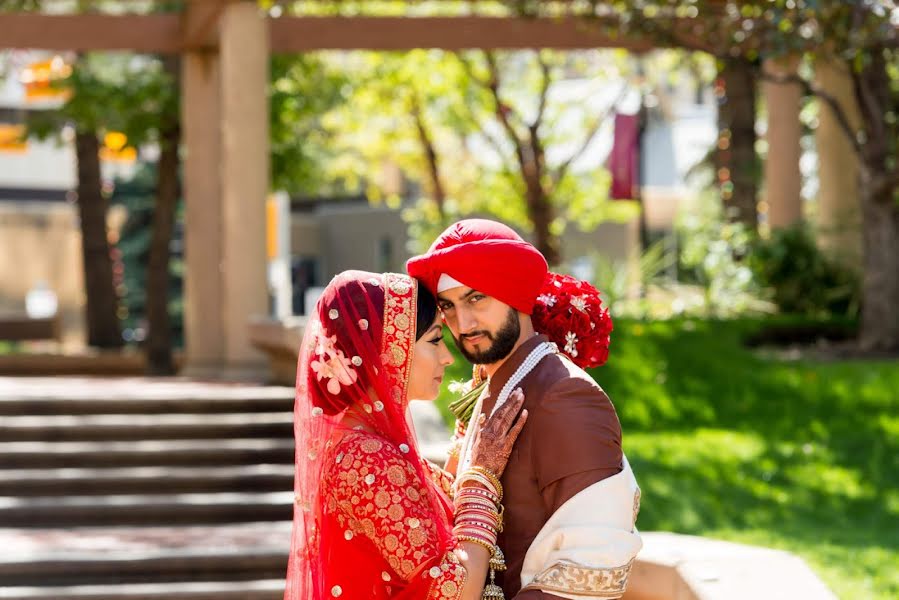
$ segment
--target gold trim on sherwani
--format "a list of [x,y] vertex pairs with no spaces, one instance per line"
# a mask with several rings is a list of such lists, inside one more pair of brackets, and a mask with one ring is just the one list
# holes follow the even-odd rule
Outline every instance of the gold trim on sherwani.
[[633,560],[619,567],[609,568],[588,568],[566,560],[562,560],[549,567],[534,578],[535,579],[522,590],[538,589],[548,592],[558,592],[595,598],[618,598],[625,593],[628,577],[632,566]]
[[627,459],[623,456],[623,470],[617,474],[598,482],[583,490],[567,501],[551,516],[532,543],[526,555],[521,573],[522,590],[537,589],[565,598],[577,599],[588,598],[608,599],[621,597],[625,593],[629,574],[636,556],[643,545],[635,526],[639,489]]

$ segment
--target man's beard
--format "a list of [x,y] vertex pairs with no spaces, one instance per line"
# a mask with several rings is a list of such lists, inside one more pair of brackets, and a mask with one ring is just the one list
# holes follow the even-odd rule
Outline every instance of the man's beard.
[[520,323],[516,309],[510,309],[506,320],[499,330],[494,334],[484,330],[472,332],[465,335],[480,335],[493,342],[488,348],[482,351],[469,351],[464,344],[464,339],[454,337],[455,344],[466,359],[473,364],[493,364],[507,357],[512,351],[520,336]]

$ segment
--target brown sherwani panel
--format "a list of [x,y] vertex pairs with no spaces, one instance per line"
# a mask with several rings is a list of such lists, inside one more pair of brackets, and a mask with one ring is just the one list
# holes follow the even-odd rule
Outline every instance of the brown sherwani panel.
[[[525,395],[524,408],[528,410],[528,419],[515,445],[502,478],[505,494],[504,530],[497,541],[505,554],[508,568],[500,580],[507,598],[514,598],[521,588],[520,575],[525,555],[530,545],[550,516],[566,501],[590,485],[620,472],[623,467],[620,424],[614,408],[608,397],[592,378],[562,354],[546,356],[519,384]],[[483,412],[490,414],[500,390],[533,349],[548,338],[539,334],[523,344],[505,361],[491,378],[483,399]],[[528,592],[520,598],[553,598],[548,594]]]

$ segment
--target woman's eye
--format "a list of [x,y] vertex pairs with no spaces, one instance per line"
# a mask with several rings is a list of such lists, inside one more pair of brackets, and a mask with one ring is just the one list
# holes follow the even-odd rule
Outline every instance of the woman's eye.
[[436,346],[437,345],[443,340],[442,336],[439,336],[431,340],[428,342]]

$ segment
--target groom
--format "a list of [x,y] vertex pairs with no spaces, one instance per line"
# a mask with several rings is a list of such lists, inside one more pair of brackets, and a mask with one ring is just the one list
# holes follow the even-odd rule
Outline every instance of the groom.
[[[407,262],[407,271],[437,295],[439,307],[461,353],[488,378],[470,423],[477,423],[479,414],[488,414],[518,386],[523,389],[528,417],[501,480],[505,491],[504,529],[497,540],[509,565],[500,582],[508,599],[527,600],[562,598],[617,598],[623,595],[632,562],[642,545],[634,527],[639,504],[639,489],[621,448],[621,430],[615,409],[601,388],[534,329],[530,315],[548,270],[543,255],[504,224],[472,218],[452,225],[436,240],[427,253]],[[469,443],[463,444],[457,473],[465,470]]]

